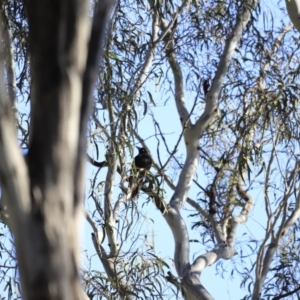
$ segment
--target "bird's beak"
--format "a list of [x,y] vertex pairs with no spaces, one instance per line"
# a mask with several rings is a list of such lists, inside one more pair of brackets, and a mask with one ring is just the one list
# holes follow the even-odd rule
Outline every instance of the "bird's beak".
[[140,147],[136,146],[136,148],[139,150],[143,148]]

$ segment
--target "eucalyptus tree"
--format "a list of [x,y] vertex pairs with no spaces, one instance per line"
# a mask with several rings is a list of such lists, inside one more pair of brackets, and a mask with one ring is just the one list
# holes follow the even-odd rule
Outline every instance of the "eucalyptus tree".
[[[295,0],[278,3],[280,9],[270,2],[247,1],[133,1],[121,0],[115,6],[111,27],[104,27],[109,10],[101,10],[105,2],[96,3],[89,44],[89,28],[86,10],[73,11],[72,3],[44,6],[38,1],[2,1],[3,82],[7,84],[7,95],[1,97],[0,135],[2,204],[1,218],[9,227],[13,235],[19,266],[24,298],[67,299],[89,298],[94,299],[214,299],[201,280],[203,270],[212,264],[241,280],[236,289],[245,288],[245,299],[299,297],[298,259],[300,198],[299,191],[299,115],[298,110],[299,86],[299,34],[290,22],[299,30],[300,2]],[[81,291],[77,281],[77,228],[81,201],[85,204],[84,214],[93,231],[91,239],[100,265],[89,257],[90,268],[82,267],[80,275],[86,295]],[[175,270],[155,252],[156,247],[147,228],[150,220],[157,223],[161,215],[165,221],[163,231],[172,235],[174,240],[173,259]],[[137,169],[133,164],[135,145],[140,145],[151,153],[153,163],[150,171]],[[85,200],[83,196],[83,153],[86,148],[91,166]],[[8,249],[2,278],[7,282],[12,275],[8,271],[15,259]],[[104,28],[106,35],[103,58],[98,64],[96,58]],[[24,160],[17,147],[14,123],[17,123],[19,144],[27,153]],[[186,206],[192,209],[193,226],[182,212]],[[191,258],[191,245],[205,251]],[[22,111],[26,101],[30,104],[30,116]],[[91,114],[88,108],[91,96],[94,100]],[[172,113],[161,115],[160,111],[167,107]],[[261,225],[259,234],[255,232],[255,222]],[[97,83],[92,90],[94,75]]]

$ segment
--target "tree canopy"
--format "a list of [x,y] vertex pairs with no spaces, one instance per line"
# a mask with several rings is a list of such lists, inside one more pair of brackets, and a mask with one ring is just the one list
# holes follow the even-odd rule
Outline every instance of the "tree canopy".
[[[20,289],[12,283],[21,281],[23,299],[38,299],[48,293],[49,299],[102,299],[213,299],[212,293],[202,282],[202,271],[209,266],[216,267],[220,276],[232,277],[244,294],[244,299],[296,299],[300,298],[299,277],[299,217],[300,213],[299,90],[300,1],[232,1],[119,0],[111,11],[107,1],[66,1],[64,5],[47,1],[45,6],[38,1],[5,0],[1,2],[2,49],[1,82],[6,86],[0,95],[0,165],[1,205],[0,215],[1,281],[5,283],[5,289],[0,295],[20,297]],[[85,217],[92,231],[93,252],[88,252],[79,271],[78,224],[81,215]],[[172,263],[157,252],[155,237],[150,224],[161,222],[161,230],[174,239],[174,246],[167,246]],[[152,166],[149,171],[133,165],[137,145],[151,154]],[[89,163],[84,197],[84,164],[86,155]],[[25,278],[37,257],[39,258],[30,278]],[[83,290],[71,280],[78,275]],[[77,288],[63,289],[63,284],[70,283]],[[25,287],[36,289],[30,293]],[[97,253],[97,264],[92,256]]]

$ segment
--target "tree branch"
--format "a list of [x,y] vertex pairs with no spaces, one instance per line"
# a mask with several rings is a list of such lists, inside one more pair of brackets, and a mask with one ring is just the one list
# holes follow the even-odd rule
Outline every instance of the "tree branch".
[[96,0],[95,6],[91,33],[90,40],[88,46],[88,54],[84,73],[83,78],[82,101],[81,114],[81,131],[85,137],[87,119],[88,119],[92,104],[92,99],[91,94],[93,89],[96,76],[98,71],[99,65],[99,59],[101,56],[103,49],[103,44],[104,38],[108,28],[107,24],[110,16],[111,15],[111,11],[115,4],[115,0]]
[[287,10],[290,18],[293,24],[298,31],[299,33],[300,31],[300,1],[298,0],[286,0],[285,3],[286,1]]
[[178,276],[184,276],[188,270],[190,266],[189,259],[189,250],[190,250],[188,230],[187,230],[185,222],[182,217],[179,211],[174,207],[168,206],[167,212],[163,215],[167,222],[173,234],[175,245],[174,262]]
[[[4,50],[4,60],[6,63],[5,65],[7,77],[7,85],[8,95],[14,109],[16,113],[17,112],[17,108],[16,85],[15,67],[14,54],[14,48],[12,40],[12,34],[10,28],[9,20],[7,17],[7,13],[6,9],[3,4],[2,21],[3,23],[1,29],[2,27],[3,32],[2,32],[4,39],[3,38]],[[16,116],[16,120],[17,118],[19,116]]]
[[277,300],[293,295],[293,294],[298,292],[299,290],[300,292],[300,287],[297,288],[292,291],[279,295],[273,298],[272,300]]
[[154,58],[154,52],[156,48],[158,45],[157,38],[158,40],[159,23],[159,19],[158,12],[154,9],[152,9],[153,18],[152,23],[152,30],[151,43],[149,43],[149,48],[146,55],[145,60],[143,64],[138,78],[130,94],[129,99],[131,100],[134,98],[141,88],[143,84],[146,80],[147,79],[149,70],[152,64],[152,62]]
[[104,194],[105,198],[104,205],[105,219],[106,225],[105,227],[109,242],[112,256],[116,256],[118,252],[119,247],[116,232],[116,222],[114,214],[113,203],[113,189],[116,171],[117,171],[117,159],[116,155],[111,148],[108,152],[107,156],[109,167],[107,173]]
[[127,300],[134,300],[134,298],[128,293],[129,289],[127,284],[120,278],[116,272],[115,263],[114,264],[114,259],[107,255],[102,245],[100,244],[102,243],[98,238],[97,232],[92,233],[92,240],[98,256],[100,260],[101,261],[107,275],[112,279],[112,283],[122,299]]
[[[255,300],[260,294],[264,282],[268,272],[274,255],[278,247],[280,241],[288,231],[296,222],[300,215],[300,193],[299,191],[296,199],[295,208],[286,221],[283,216],[282,224],[279,229],[276,235],[272,235],[270,244],[268,245],[267,250],[263,258],[262,259],[262,254],[264,247],[264,243],[260,246],[258,257],[257,259],[256,274],[256,278],[254,286],[252,299]],[[285,204],[290,196],[290,192],[292,183],[295,179],[299,172],[300,162],[298,161],[295,166],[294,170],[292,171],[287,181],[285,195],[281,202]],[[277,217],[273,223],[274,228],[276,221]],[[265,237],[265,242],[268,236]]]
[[225,243],[217,244],[215,247],[212,251],[208,252],[197,257],[192,265],[191,264],[190,272],[196,272],[200,274],[206,267],[211,265],[215,263],[217,261],[222,258],[225,259],[230,259],[234,254],[233,248],[232,247],[228,247],[228,245],[224,242]]
[[[9,99],[5,91],[3,73],[4,75],[4,70],[2,62],[2,58],[0,61],[0,158],[0,169],[1,187],[3,190],[3,194],[6,195],[3,205],[7,205],[9,212],[15,211],[12,215],[12,228],[13,232],[16,232],[17,228],[22,228],[22,221],[24,217],[24,214],[28,212],[30,208],[30,197],[28,175],[28,171],[24,157],[21,153],[17,141],[17,137],[14,117],[11,108],[13,99]],[[4,32],[3,23],[1,19],[1,31]],[[0,57],[5,56],[1,50]]]
[[224,80],[233,56],[234,52],[237,47],[242,35],[242,33],[248,22],[252,12],[257,4],[257,0],[248,0],[243,3],[243,8],[241,13],[237,15],[237,19],[236,24],[228,38],[226,42],[224,50],[219,63],[215,77],[208,93],[205,95],[206,103],[205,109],[202,115],[198,120],[195,125],[195,130],[199,138],[200,138],[203,132],[217,111],[218,101],[221,95],[221,92]]
[[180,120],[181,124],[183,128],[187,127],[191,127],[191,121],[189,117],[190,115],[186,107],[184,96],[184,89],[182,72],[176,56],[174,40],[171,34],[171,30],[167,31],[168,25],[166,20],[162,19],[161,24],[161,29],[166,32],[164,40],[165,42],[165,50],[166,56],[169,62],[173,75],[174,79],[175,91],[175,101]]

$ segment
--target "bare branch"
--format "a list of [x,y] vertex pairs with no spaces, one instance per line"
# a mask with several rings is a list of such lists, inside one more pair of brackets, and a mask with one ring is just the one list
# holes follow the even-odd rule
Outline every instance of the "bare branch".
[[246,222],[248,218],[248,216],[254,204],[253,198],[250,195],[243,187],[242,184],[242,179],[240,174],[239,179],[236,187],[238,192],[238,193],[240,196],[245,202],[245,203],[241,212],[239,215],[234,217],[234,221],[238,224],[241,224]]
[[225,259],[230,259],[234,254],[233,249],[225,243],[222,243],[215,246],[215,248],[211,251],[201,255],[197,257],[193,264],[190,267],[186,275],[183,279],[183,287],[182,292],[186,300],[187,299],[192,299],[199,300],[197,299],[213,300],[212,296],[208,292],[202,285],[199,278],[202,272],[206,267],[211,265],[217,261],[222,258]]
[[216,113],[217,109],[218,101],[220,97],[223,83],[235,50],[237,47],[242,35],[242,33],[248,22],[252,12],[257,4],[257,0],[248,0],[243,2],[243,7],[242,12],[237,16],[237,20],[236,24],[231,33],[227,39],[222,57],[221,57],[217,72],[209,91],[205,96],[206,102],[205,110],[202,115],[198,120],[195,125],[195,130],[200,139],[203,132],[208,125],[211,120]]
[[[191,198],[187,198],[187,203],[191,205],[195,210],[196,208],[196,211],[200,213],[203,217],[209,217],[209,213],[207,211],[203,210],[201,206],[193,200]],[[175,190],[175,187],[174,188]]]
[[176,270],[179,276],[184,276],[187,272],[190,266],[189,259],[189,251],[190,249],[188,232],[186,226],[185,222],[180,214],[179,210],[173,207],[168,207],[168,212],[163,215],[172,231],[175,243],[174,263],[175,263]]
[[197,257],[193,264],[191,266],[190,272],[196,272],[200,274],[206,267],[211,265],[215,263],[217,261],[222,258],[225,259],[230,259],[234,254],[232,247],[230,247],[225,243],[220,243],[222,244],[217,244],[213,250]]
[[108,152],[107,156],[109,167],[107,173],[105,187],[105,203],[104,207],[106,223],[106,227],[105,227],[109,242],[111,246],[111,255],[116,257],[119,247],[116,232],[116,221],[114,215],[113,202],[114,204],[113,195],[113,189],[115,177],[117,169],[117,160],[116,153],[113,153],[112,149]]
[[[181,124],[183,128],[187,127],[191,127],[191,122],[189,117],[190,115],[186,107],[184,96],[184,91],[183,78],[181,68],[178,62],[175,51],[175,45],[169,29],[165,37],[165,44],[166,44],[165,48],[166,56],[170,64],[174,78],[175,92],[175,101],[180,120]],[[168,26],[167,21],[163,19],[161,22],[161,26],[162,30],[166,32]]]
[[151,37],[152,41],[149,45],[149,48],[143,65],[140,72],[139,78],[137,79],[135,84],[130,94],[129,98],[131,101],[140,90],[143,84],[147,78],[149,70],[152,64],[152,62],[154,58],[154,53],[155,49],[158,45],[157,38],[158,40],[159,22],[159,17],[158,13],[154,8],[152,11],[153,16],[152,27],[152,35]]

